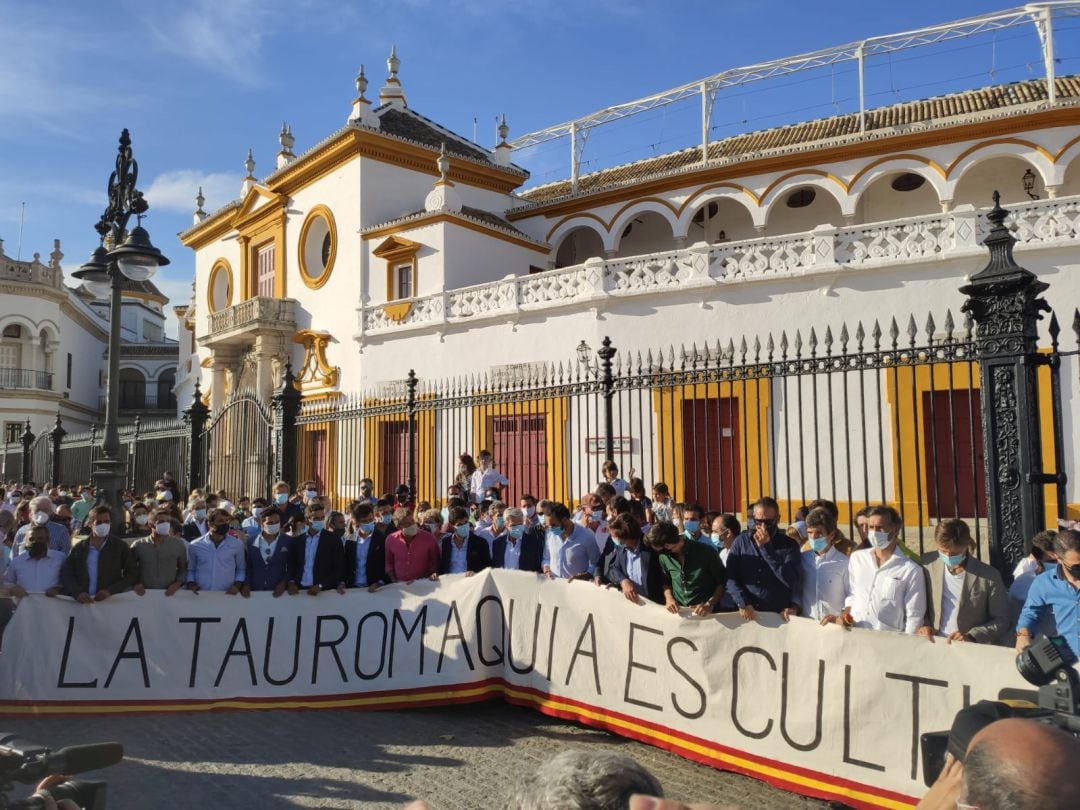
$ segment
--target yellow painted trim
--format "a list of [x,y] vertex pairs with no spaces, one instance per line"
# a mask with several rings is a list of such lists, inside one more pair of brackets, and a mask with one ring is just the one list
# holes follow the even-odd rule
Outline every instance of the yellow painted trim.
[[407,233],[428,226],[441,223],[450,224],[480,233],[490,237],[545,254],[549,252],[548,247],[513,235],[492,227],[448,214],[443,212],[434,212],[426,216],[411,219],[407,222],[396,224],[365,232],[362,238],[366,240],[403,233]]
[[[335,219],[331,211],[327,206],[320,204],[313,207],[308,213],[301,227],[298,246],[298,262],[301,279],[308,288],[317,290],[326,284],[334,268],[338,246],[338,237]],[[329,255],[325,267],[319,275],[310,274],[306,266],[306,240],[311,227],[318,218],[323,218],[327,222],[331,241]]]
[[150,302],[155,302],[164,305],[168,303],[168,299],[162,295],[157,295],[146,292],[131,290],[122,290],[122,297],[128,299],[135,299]]
[[849,191],[850,185],[831,173],[816,169],[811,169],[807,168],[786,173],[772,182],[762,193],[759,200],[759,206],[764,206],[772,191],[777,188],[788,179],[804,175],[814,176],[829,180],[833,182],[846,193]]
[[947,178],[947,171],[935,161],[916,154],[908,153],[887,156],[877,159],[863,167],[850,178],[848,185],[849,189],[855,186],[859,179],[878,166],[892,162],[907,160],[921,163],[935,170],[943,178]]
[[946,177],[950,176],[955,168],[969,155],[993,145],[1008,144],[1018,145],[1035,150],[1047,158],[1049,162],[1054,163],[1056,158],[1045,148],[1031,141],[1017,138],[999,138],[980,142],[965,150],[950,163],[946,170]]
[[210,273],[206,296],[209,313],[213,313],[219,310],[214,306],[213,293],[218,275],[222,273],[226,274],[227,281],[225,309],[232,306],[233,300],[234,285],[232,269],[230,264],[225,258],[220,258],[215,261]]
[[[715,402],[717,398],[733,400],[732,410],[738,421],[739,439],[736,445],[739,449],[738,479],[740,484],[736,511],[746,515],[749,504],[763,496],[772,494],[769,464],[769,410],[772,405],[768,379],[734,383],[682,384],[653,390],[652,394],[659,467],[658,480],[667,483],[675,501],[683,501],[686,483],[686,461],[684,451],[683,403],[695,399]],[[725,488],[730,477],[724,476]],[[721,505],[702,504],[707,508]]]
[[408,315],[412,308],[412,301],[402,301],[404,302],[386,304],[383,308],[384,312],[390,319],[396,323],[402,322]]
[[684,201],[684,202],[678,209],[678,215],[681,215],[696,198],[708,192],[718,188],[730,188],[741,192],[747,195],[756,205],[760,205],[760,197],[750,189],[740,184],[723,181],[706,185],[698,189]]
[[326,349],[332,339],[330,333],[324,331],[302,330],[293,335],[293,342],[305,347],[305,356],[294,386],[303,393],[315,392],[326,393],[326,389],[338,388],[340,376],[340,368],[331,365],[325,356]]
[[[418,293],[418,269],[417,254],[421,248],[422,244],[394,235],[390,235],[380,245],[373,249],[373,255],[386,260],[386,302],[392,302],[397,300],[394,270],[400,266],[411,263],[412,269],[412,297],[416,297]],[[404,318],[408,313],[408,309],[404,309],[401,315],[396,317],[394,313],[400,310],[386,310],[388,316],[397,321]]]

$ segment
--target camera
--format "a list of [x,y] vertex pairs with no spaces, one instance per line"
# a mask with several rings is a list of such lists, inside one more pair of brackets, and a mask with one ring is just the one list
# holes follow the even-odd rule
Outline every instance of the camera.
[[1040,636],[1016,657],[1016,665],[1019,672],[1029,683],[1038,686],[1038,690],[1002,689],[996,701],[983,700],[958,712],[950,730],[924,733],[920,738],[924,782],[929,787],[937,780],[944,766],[946,753],[962,761],[973,736],[984,727],[997,720],[1012,717],[1028,718],[1053,725],[1080,737],[1080,676],[1074,667],[1078,660],[1062,636]]
[[[61,748],[55,752],[47,747],[25,741],[14,735],[0,732],[0,810],[34,810],[45,807],[45,798],[38,793],[23,799],[14,799],[7,796],[16,783],[35,784],[49,776],[78,773],[100,769],[117,763],[123,758],[123,746],[118,743],[102,743]],[[106,803],[106,783],[70,779],[47,788],[53,800],[69,799],[85,810],[104,810]]]

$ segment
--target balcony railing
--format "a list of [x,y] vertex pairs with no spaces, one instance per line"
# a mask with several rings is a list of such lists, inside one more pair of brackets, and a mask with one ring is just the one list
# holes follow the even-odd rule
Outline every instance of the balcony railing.
[[[646,255],[604,260],[596,257],[578,265],[456,289],[402,301],[364,306],[360,312],[360,337],[412,329],[433,329],[444,325],[588,303],[593,306],[608,299],[676,290],[816,274],[839,274],[892,267],[906,263],[978,255],[987,228],[984,210],[970,208],[939,214],[839,228],[826,225],[807,232],[711,244],[699,243],[686,248]],[[1018,241],[1017,250],[1080,244],[1080,195],[1013,206],[1008,221]]]
[[51,391],[53,386],[53,374],[48,372],[16,368],[0,368],[0,389],[40,390]]
[[[137,393],[127,392],[121,388],[118,407],[122,411],[175,411],[177,407],[177,401],[174,395],[161,396],[154,392],[149,392],[143,395]],[[100,395],[99,400],[99,406],[102,410],[106,407],[107,399],[105,395]]]
[[295,300],[257,296],[222,310],[209,314],[209,339],[213,340],[233,334],[264,329],[282,332],[295,330]]

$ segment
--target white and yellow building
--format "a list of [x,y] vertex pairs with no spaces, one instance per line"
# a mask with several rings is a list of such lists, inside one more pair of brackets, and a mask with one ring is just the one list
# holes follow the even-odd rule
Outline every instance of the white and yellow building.
[[[289,359],[309,400],[358,393],[401,381],[410,367],[426,380],[571,357],[581,342],[597,348],[604,335],[628,353],[751,338],[786,329],[851,325],[914,315],[921,327],[928,311],[958,315],[964,298],[957,289],[987,261],[981,240],[993,190],[1012,211],[1018,261],[1049,284],[1048,302],[1070,318],[1080,295],[1080,78],[1068,76],[995,86],[740,135],[562,181],[524,189],[529,173],[515,163],[504,124],[497,147],[487,150],[426,118],[407,102],[395,54],[377,102],[367,100],[364,72],[357,77],[358,94],[342,128],[295,156],[291,131],[283,128],[275,170],[260,181],[250,158],[240,198],[207,215],[200,207],[181,239],[196,254],[195,294],[181,321],[192,341],[185,401],[197,376],[214,409],[241,387],[271,396]],[[919,428],[906,428],[902,441],[920,442]]]

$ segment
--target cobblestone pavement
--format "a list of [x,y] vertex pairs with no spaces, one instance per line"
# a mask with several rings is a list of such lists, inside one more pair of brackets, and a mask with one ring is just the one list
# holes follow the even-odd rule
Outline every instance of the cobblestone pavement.
[[716,801],[746,809],[824,808],[824,804],[780,791],[752,779],[696,764],[656,748],[499,703],[399,712],[240,712],[162,716],[83,718],[36,718],[4,721],[3,728],[31,741],[55,747],[109,740],[123,743],[126,754],[123,763],[89,777],[107,779],[110,810],[173,807],[195,808],[400,808],[413,798],[423,798],[438,810],[505,807],[505,797],[517,776],[531,771],[548,756],[568,748],[601,747],[632,756],[659,777],[668,796],[683,800]]

